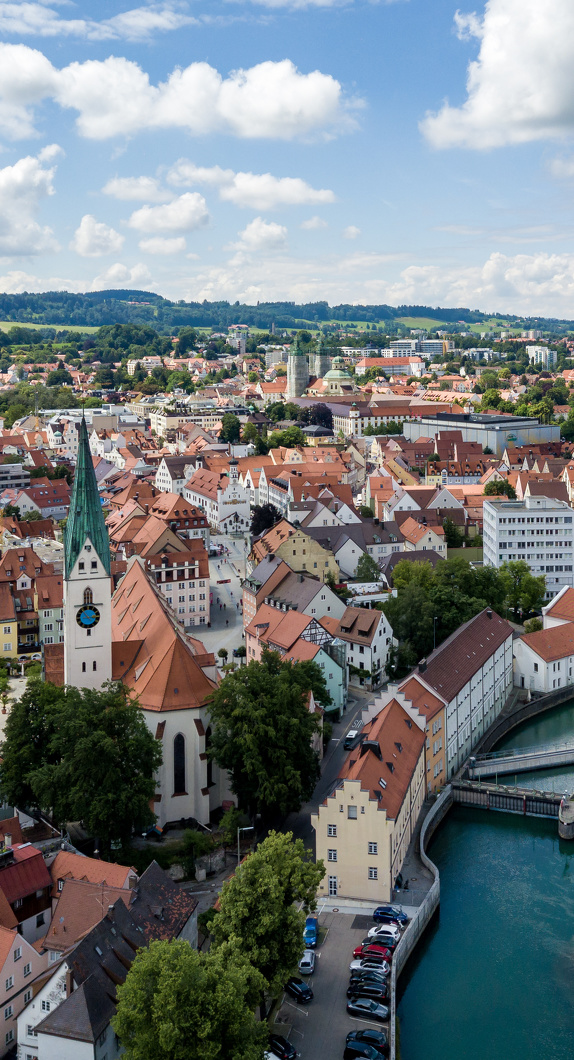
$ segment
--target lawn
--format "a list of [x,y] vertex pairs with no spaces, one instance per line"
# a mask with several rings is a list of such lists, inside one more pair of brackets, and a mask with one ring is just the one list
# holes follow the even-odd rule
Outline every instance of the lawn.
[[53,328],[58,331],[76,331],[82,333],[96,333],[100,328],[93,326],[83,326],[56,324],[42,324],[18,321],[0,321],[0,330],[7,332],[14,327],[21,327],[36,330],[47,328]]
[[397,318],[396,322],[412,329],[422,328],[421,329],[433,330],[439,327],[446,329],[449,329],[449,323],[436,318],[424,317],[404,317],[402,318]]

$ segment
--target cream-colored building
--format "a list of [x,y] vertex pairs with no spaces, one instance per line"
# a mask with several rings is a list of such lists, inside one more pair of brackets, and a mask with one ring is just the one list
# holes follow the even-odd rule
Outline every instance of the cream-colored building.
[[335,788],[311,819],[316,835],[316,857],[324,861],[326,872],[319,889],[319,895],[371,900],[375,903],[391,901],[395,881],[400,871],[425,798],[425,719],[403,698],[392,698],[364,729],[366,735],[363,744],[349,754]]

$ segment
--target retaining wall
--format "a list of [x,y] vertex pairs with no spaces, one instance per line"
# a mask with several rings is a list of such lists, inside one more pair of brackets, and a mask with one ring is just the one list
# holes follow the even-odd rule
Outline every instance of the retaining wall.
[[499,715],[491,725],[477,745],[473,749],[472,754],[486,753],[492,749],[499,740],[515,727],[539,714],[574,699],[574,686],[567,686],[563,688],[531,700],[530,703],[520,704],[515,707],[511,713]]
[[396,1060],[396,1024],[397,980],[407,961],[422,936],[440,903],[440,879],[438,869],[426,853],[425,847],[449,810],[453,803],[452,789],[449,784],[441,794],[423,822],[420,834],[420,855],[424,865],[433,873],[434,881],[425,899],[407,927],[395,952],[391,968],[391,1007],[389,1037],[390,1041],[389,1060]]

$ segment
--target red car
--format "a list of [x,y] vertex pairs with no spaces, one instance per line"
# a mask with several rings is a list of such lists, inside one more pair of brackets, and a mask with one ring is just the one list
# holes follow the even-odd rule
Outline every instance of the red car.
[[359,958],[373,956],[384,960],[391,961],[392,957],[392,951],[386,947],[375,944],[357,946],[353,954],[354,958]]

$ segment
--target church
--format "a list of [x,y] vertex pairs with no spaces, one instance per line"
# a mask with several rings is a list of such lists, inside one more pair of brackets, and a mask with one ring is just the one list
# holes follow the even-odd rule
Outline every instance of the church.
[[45,645],[45,676],[49,682],[99,690],[108,680],[119,680],[136,695],[149,729],[162,744],[163,762],[158,773],[153,808],[160,826],[192,816],[202,824],[209,824],[210,815],[229,795],[226,776],[207,760],[207,750],[210,734],[207,702],[218,682],[215,658],[200,641],[187,634],[157,587],[148,579],[142,560],[134,555],[114,594],[108,536],[93,467],[85,419],[81,419],[76,470],[65,536],[64,597],[64,644]]

